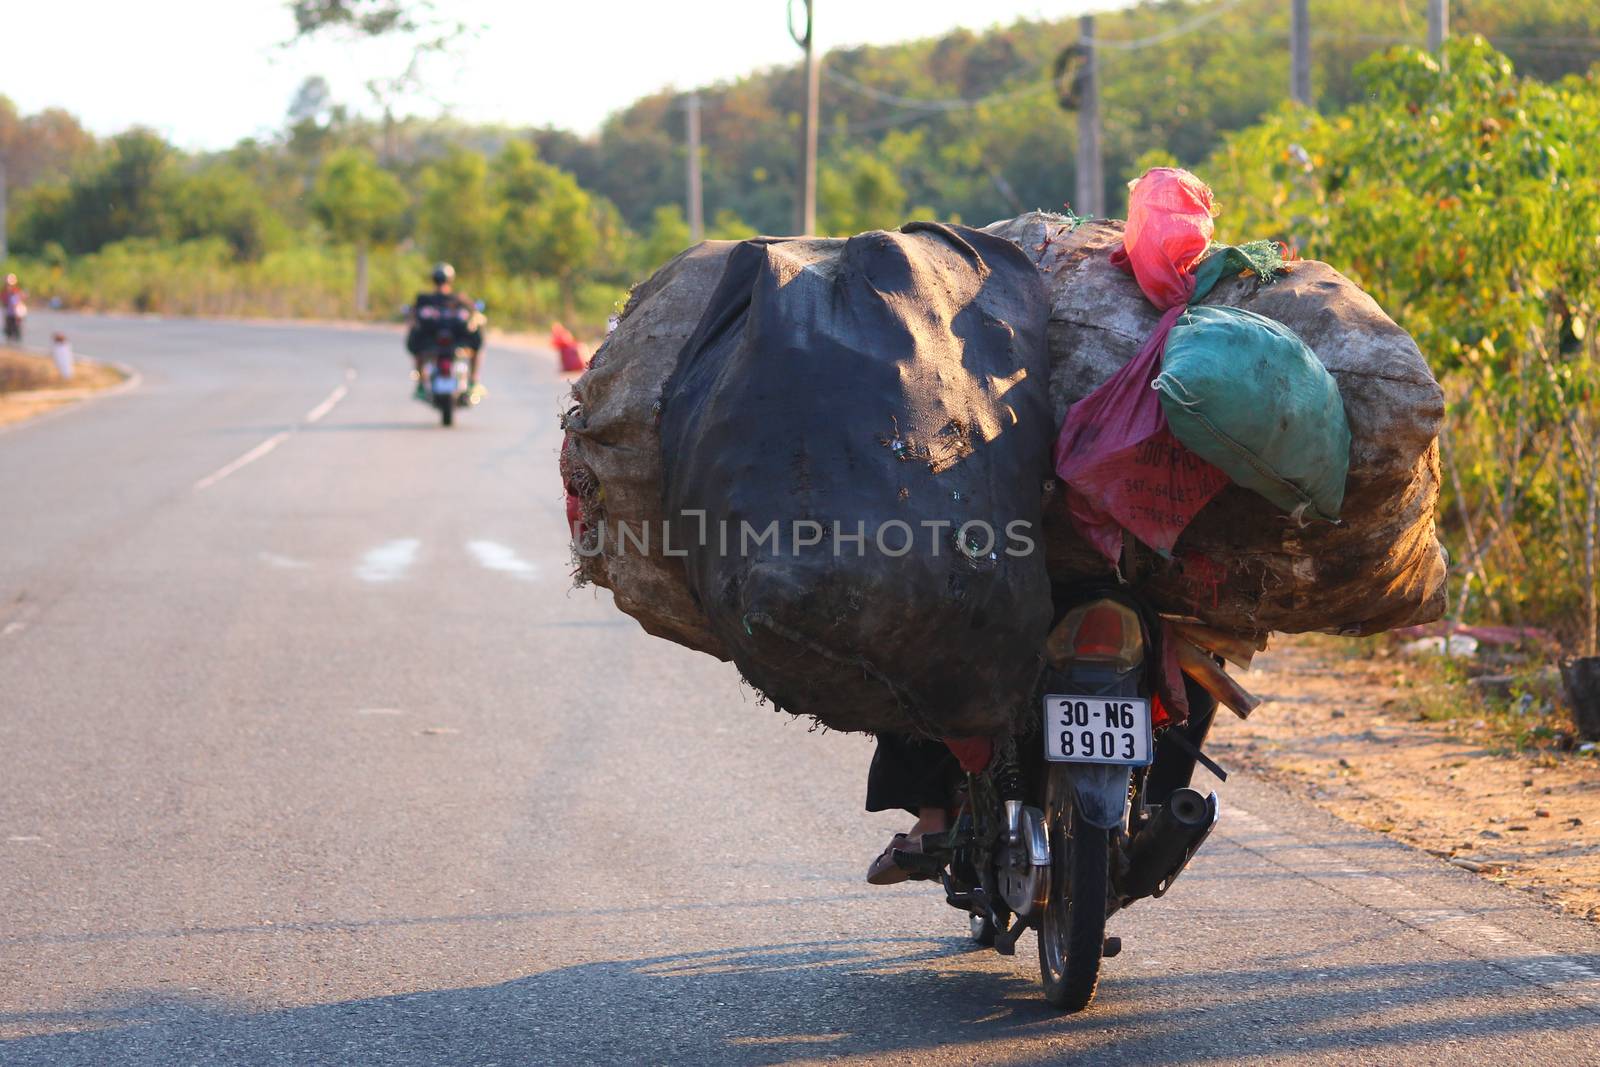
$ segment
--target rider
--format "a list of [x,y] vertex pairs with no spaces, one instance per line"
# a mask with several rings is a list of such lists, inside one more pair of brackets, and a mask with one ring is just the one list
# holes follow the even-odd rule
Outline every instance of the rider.
[[417,399],[426,400],[428,396],[426,384],[428,360],[439,332],[448,331],[454,335],[459,346],[470,351],[469,396],[472,403],[482,399],[486,392],[479,382],[479,374],[484,318],[475,303],[454,288],[455,270],[449,263],[441,262],[432,271],[433,291],[418,293],[408,314],[407,348],[414,358],[417,383],[415,394]]
[[3,287],[0,287],[0,313],[8,319],[16,315],[20,307],[24,306],[26,295],[20,286],[17,275],[9,272],[5,277]]

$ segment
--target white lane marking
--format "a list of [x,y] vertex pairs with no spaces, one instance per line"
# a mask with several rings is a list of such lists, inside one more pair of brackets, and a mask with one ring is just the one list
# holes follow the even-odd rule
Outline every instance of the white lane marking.
[[243,455],[196,482],[193,488],[197,491],[203,491],[240,469],[268,454],[290,436],[291,431],[285,430],[272,436]]
[[475,540],[465,544],[468,550],[485,569],[510,573],[524,580],[535,580],[538,575],[538,567],[534,564],[518,557],[514,550],[506,546],[491,541]]
[[356,714],[366,716],[396,716],[404,714],[403,709],[391,708],[365,708],[357,710]]
[[[1600,1008],[1600,972],[1460,909],[1438,907],[1438,903],[1389,876],[1362,866],[1339,865],[1321,850],[1285,834],[1249,812],[1231,806],[1225,809],[1218,825],[1223,837],[1267,860],[1345,898],[1378,911],[1440,943],[1543,988],[1595,1008]],[[1300,857],[1286,857],[1285,852],[1300,852]],[[1242,830],[1242,834],[1231,832],[1232,826]]]
[[6,839],[10,842],[20,843],[41,841],[42,837],[38,835],[11,835]]
[[[192,488],[196,491],[204,491],[244,467],[268,454],[291,435],[298,426],[277,433],[241,456],[196,482]],[[349,392],[348,381],[354,379],[354,371],[346,370],[347,382],[336,387],[326,398],[307,413],[301,424],[312,424],[319,420],[335,407]]]
[[415,539],[398,539],[387,542],[368,551],[356,569],[357,576],[365,581],[376,583],[390,582],[402,577],[404,573],[415,561],[421,543]]
[[307,424],[314,424],[331,411],[348,393],[349,389],[348,385],[340,385],[325,399],[305,414],[303,421]]
[[261,561],[280,569],[306,569],[310,567],[309,563],[272,552],[262,551],[257,554]]
[[26,623],[21,621],[14,621],[6,624],[4,628],[0,630],[0,636],[10,636],[21,631],[26,627]]

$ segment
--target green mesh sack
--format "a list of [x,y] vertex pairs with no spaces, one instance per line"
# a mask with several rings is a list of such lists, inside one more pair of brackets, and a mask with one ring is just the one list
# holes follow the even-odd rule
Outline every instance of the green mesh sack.
[[1172,431],[1191,451],[1223,470],[1236,484],[1256,491],[1299,520],[1338,520],[1349,466],[1351,438],[1343,403],[1334,379],[1306,344],[1283,324],[1245,310],[1230,307],[1192,306],[1181,316],[1168,337],[1160,374],[1152,381]]

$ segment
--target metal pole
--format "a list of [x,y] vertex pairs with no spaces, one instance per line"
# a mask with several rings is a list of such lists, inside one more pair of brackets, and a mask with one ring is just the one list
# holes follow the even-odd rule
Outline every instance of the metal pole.
[[1082,216],[1101,217],[1104,213],[1104,183],[1101,153],[1101,128],[1099,106],[1098,52],[1094,42],[1095,18],[1091,14],[1080,17],[1080,39],[1086,50],[1080,85],[1078,115],[1077,183],[1075,209]]
[[700,101],[697,93],[691,92],[686,102],[687,116],[687,212],[691,242],[698,243],[704,239],[704,225],[701,162],[701,140]]
[[802,149],[802,183],[798,230],[802,235],[816,232],[816,199],[820,72],[814,37],[814,0],[804,0],[806,12],[805,31],[801,42],[806,54],[806,111]]
[[1291,97],[1297,103],[1308,107],[1312,104],[1310,57],[1309,0],[1292,0],[1291,37]]
[[1449,19],[1448,0],[1429,0],[1428,13],[1428,49],[1430,53],[1438,53],[1449,34]]

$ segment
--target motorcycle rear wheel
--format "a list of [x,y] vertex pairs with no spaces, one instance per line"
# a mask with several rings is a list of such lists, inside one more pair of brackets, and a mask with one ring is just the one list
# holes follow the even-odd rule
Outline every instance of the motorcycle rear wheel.
[[440,411],[441,423],[443,427],[451,427],[453,423],[455,404],[455,398],[453,394],[442,394],[437,397],[437,405]]
[[1109,832],[1090,825],[1078,816],[1066,770],[1058,764],[1050,766],[1047,787],[1047,812],[1052,858],[1049,892],[1038,934],[1041,977],[1047,1002],[1069,1013],[1083,1010],[1093,1000],[1098,983],[1105,940],[1109,871]]

